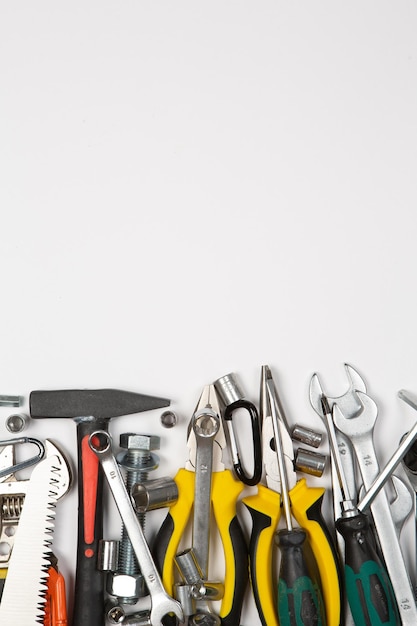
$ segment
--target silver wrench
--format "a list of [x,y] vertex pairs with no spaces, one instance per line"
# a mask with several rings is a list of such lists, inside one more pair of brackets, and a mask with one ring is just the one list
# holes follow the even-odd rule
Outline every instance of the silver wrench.
[[[414,507],[414,500],[413,495],[406,483],[402,479],[395,475],[392,475],[390,479],[395,493],[395,497],[390,503],[391,514],[396,530],[398,539],[400,536],[405,522],[411,513]],[[362,487],[359,491],[359,498],[361,501],[364,490]]]
[[[214,385],[207,385],[203,390],[197,407],[190,423],[194,437],[189,437],[188,444],[195,449],[195,489],[193,521],[192,548],[202,575],[202,580],[207,581],[208,575],[211,504],[211,492],[213,461],[219,453],[216,437],[223,438],[219,402]],[[220,626],[221,620],[213,611],[206,597],[195,599],[196,613],[189,616],[189,625],[199,624],[210,626]],[[194,458],[194,454],[190,447],[190,455]],[[222,459],[217,459],[217,464]]]
[[[352,366],[345,363],[344,367],[348,381],[348,390],[342,395],[332,397],[325,393],[330,405],[336,404],[347,419],[353,419],[361,415],[363,406],[358,392],[366,393],[366,383],[359,374]],[[409,491],[402,481],[393,475],[391,479],[396,496],[391,505],[391,513],[397,536],[399,538],[402,526],[410,513],[413,506],[413,500]],[[355,462],[355,455],[349,438],[337,429],[336,435],[341,459],[349,489],[352,494],[357,494]],[[323,418],[321,399],[324,392],[318,375],[314,374],[311,380],[309,392],[311,405],[319,416]],[[336,519],[340,512],[341,492],[336,470],[332,462],[332,478],[333,506]],[[349,606],[346,606],[345,615],[345,626],[353,626],[353,619],[350,612]],[[344,543],[339,533],[336,538],[340,554],[344,559]]]
[[[386,493],[383,489],[371,505],[371,509],[381,548],[392,584],[403,626],[415,626],[417,622],[417,608],[412,587],[407,571],[399,542],[395,525],[391,514],[389,501]],[[358,390],[357,395],[362,406],[362,411],[354,416],[343,412],[336,403],[333,409],[333,417],[336,427],[348,437],[354,449],[365,489],[368,490],[379,473],[379,466],[373,442],[373,436],[374,428],[377,417],[377,408],[375,402],[365,393]]]
[[130,539],[151,597],[151,603],[150,620],[153,626],[161,626],[163,617],[173,612],[181,623],[184,619],[181,604],[167,594],[164,588],[133,506],[117,462],[112,452],[111,437],[107,431],[96,431],[89,436],[89,445],[92,451],[97,455],[125,527]]
[[193,428],[196,439],[196,470],[193,527],[193,546],[198,562],[203,574],[203,578],[207,579],[208,571],[211,497],[212,467],[213,459],[213,441],[220,428],[220,417],[211,407],[207,407],[193,416]]
[[[336,402],[352,415],[359,413],[362,408],[355,390],[366,391],[366,385],[363,379],[351,365],[344,364],[345,371],[348,382],[348,388],[343,395],[333,397],[324,392],[321,382],[317,373],[312,376],[309,388],[310,404],[322,420],[323,414],[321,400],[322,396],[326,394],[330,409]],[[355,500],[357,493],[355,463],[355,456],[350,441],[340,431],[336,431],[336,438],[342,464],[349,492]],[[331,461],[332,490],[334,521],[340,516],[340,504],[342,497],[339,481],[333,458]],[[345,601],[345,617],[344,626],[355,626],[348,603]],[[337,532],[336,540],[339,553],[344,561],[345,545],[342,536]]]
[[[321,403],[321,399],[324,394],[327,398],[331,410],[334,403],[337,404],[344,414],[353,417],[362,411],[362,406],[357,394],[358,391],[366,392],[366,385],[364,381],[357,371],[350,365],[344,364],[346,374],[349,386],[346,392],[342,395],[333,397],[324,391],[319,377],[316,373],[312,376],[309,389],[310,402],[313,408],[319,416],[323,419],[323,415]],[[354,455],[350,441],[342,432],[337,431],[336,436],[345,475],[351,496],[354,498],[357,492]],[[339,489],[339,481],[333,469],[332,480],[332,484],[335,495],[335,519],[340,516],[340,503],[341,499]]]

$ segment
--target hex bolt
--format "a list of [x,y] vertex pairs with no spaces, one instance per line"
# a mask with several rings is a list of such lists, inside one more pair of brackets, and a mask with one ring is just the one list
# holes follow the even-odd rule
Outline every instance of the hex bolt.
[[[118,464],[124,469],[126,478],[126,488],[129,494],[134,485],[147,480],[149,472],[157,468],[159,464],[159,458],[151,452],[160,448],[160,440],[159,436],[130,433],[123,433],[120,436],[119,446],[127,451],[119,454],[117,457]],[[139,565],[126,529],[123,526],[121,539],[119,547],[119,554],[117,574],[138,579],[141,575]],[[142,583],[142,590],[138,590],[138,595],[126,596],[125,597],[117,596],[121,604],[136,604],[140,596],[147,595]],[[138,513],[137,515],[143,529],[145,525],[145,513]]]

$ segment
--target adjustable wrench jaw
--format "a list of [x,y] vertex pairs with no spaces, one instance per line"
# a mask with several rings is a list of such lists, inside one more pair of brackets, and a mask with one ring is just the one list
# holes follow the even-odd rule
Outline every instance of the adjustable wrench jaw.
[[53,456],[57,457],[56,461],[59,466],[59,481],[56,482],[54,486],[57,500],[61,499],[69,490],[72,484],[72,472],[68,460],[57,446],[51,440],[47,439],[45,441],[45,456],[48,457]]
[[[0,556],[0,567],[4,568],[8,567],[14,543],[15,532],[17,528],[24,499],[30,486],[30,479],[17,480],[14,471],[1,477],[0,482],[0,541],[4,548]],[[48,439],[44,441],[45,457],[56,456],[56,462],[59,467],[59,477],[53,485],[57,500],[63,497],[70,488],[72,476],[68,461],[54,443]],[[11,443],[3,447],[0,453],[0,471],[15,467],[15,444]]]

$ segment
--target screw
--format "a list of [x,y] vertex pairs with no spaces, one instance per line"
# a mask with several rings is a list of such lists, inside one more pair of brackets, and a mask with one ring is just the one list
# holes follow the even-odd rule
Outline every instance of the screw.
[[109,624],[120,624],[124,622],[125,614],[125,613],[122,607],[116,605],[110,608],[107,614],[107,619]]

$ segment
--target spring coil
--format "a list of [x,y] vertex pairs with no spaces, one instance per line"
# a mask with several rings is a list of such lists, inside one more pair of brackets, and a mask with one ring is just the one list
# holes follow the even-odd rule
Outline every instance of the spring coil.
[[11,496],[7,496],[2,498],[1,507],[2,521],[13,521],[19,519],[21,514],[22,509],[24,500],[24,495],[15,495]]

